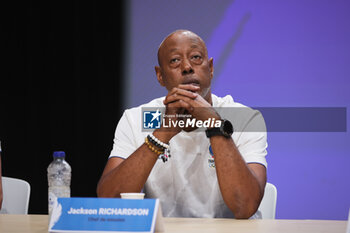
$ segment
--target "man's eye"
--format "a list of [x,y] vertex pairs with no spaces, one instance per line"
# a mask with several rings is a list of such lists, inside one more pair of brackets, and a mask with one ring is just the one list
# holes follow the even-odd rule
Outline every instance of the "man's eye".
[[199,55],[195,55],[191,58],[196,59],[201,59],[201,56]]
[[170,60],[170,63],[175,63],[179,61],[179,59],[178,58],[174,58]]

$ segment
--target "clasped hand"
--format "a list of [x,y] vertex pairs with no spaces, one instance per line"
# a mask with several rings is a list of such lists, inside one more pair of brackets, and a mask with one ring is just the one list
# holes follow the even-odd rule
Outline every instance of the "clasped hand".
[[[166,112],[167,120],[176,121],[184,118],[177,116],[186,115],[192,115],[192,118],[196,118],[196,120],[200,120],[204,121],[210,118],[219,119],[221,118],[211,105],[211,104],[206,101],[202,96],[195,92],[201,89],[197,86],[190,84],[180,84],[179,86],[174,88],[169,92],[164,101],[166,108]],[[178,132],[182,131],[177,125],[174,129]]]

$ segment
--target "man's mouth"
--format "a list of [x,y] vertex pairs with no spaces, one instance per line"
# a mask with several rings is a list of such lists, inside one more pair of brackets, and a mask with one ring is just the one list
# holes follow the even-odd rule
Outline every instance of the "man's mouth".
[[[195,86],[200,87],[199,83],[185,83],[188,84]],[[194,90],[193,92],[195,92]]]
[[198,80],[194,79],[191,79],[187,80],[181,84],[188,84],[200,87],[200,84]]

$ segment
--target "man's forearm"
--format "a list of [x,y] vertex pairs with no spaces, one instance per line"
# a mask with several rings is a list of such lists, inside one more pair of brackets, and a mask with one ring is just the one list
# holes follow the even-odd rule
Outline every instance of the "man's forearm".
[[111,170],[104,173],[99,182],[97,190],[98,197],[119,197],[121,192],[140,192],[144,185],[157,159],[157,155],[148,148],[147,145],[144,144],[138,148],[138,149],[119,165]]
[[262,186],[254,174],[249,168],[243,159],[233,141],[230,137],[229,139],[221,136],[213,136],[210,141],[213,150],[218,180],[220,188],[224,201],[234,214],[236,218],[248,218],[253,215],[256,211],[263,195]]
[[[104,172],[99,182],[97,189],[97,193],[99,197],[119,197],[121,192],[140,192],[142,189],[152,169],[158,158],[157,154],[150,150],[146,144],[142,144],[133,154],[131,154],[128,158],[122,162],[118,166],[114,166],[109,160]],[[175,135],[173,132],[165,132],[159,129],[153,132],[153,133],[157,138],[163,142],[168,143],[171,138]]]

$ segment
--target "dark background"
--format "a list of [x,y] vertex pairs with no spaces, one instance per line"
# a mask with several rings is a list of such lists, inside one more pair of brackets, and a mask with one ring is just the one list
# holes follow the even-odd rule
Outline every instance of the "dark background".
[[38,5],[31,3],[21,4],[14,2],[0,7],[1,23],[1,51],[2,61],[0,77],[1,81],[0,86],[0,138],[2,145],[2,175],[27,180],[31,186],[29,213],[47,213],[47,167],[52,160],[52,151],[63,149],[66,153],[66,159],[72,168],[71,196],[76,197],[96,196],[96,186],[111,149],[116,125],[123,111],[123,62],[124,6],[123,1],[115,1],[111,4],[97,2],[73,1],[66,3],[59,1],[53,1]]

